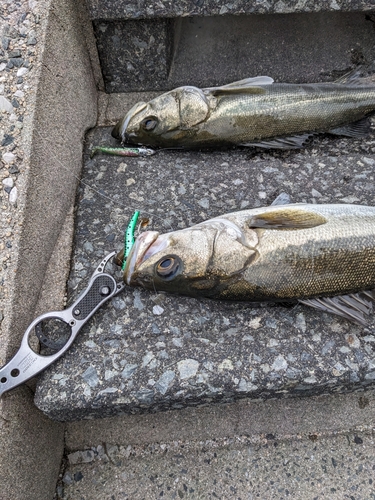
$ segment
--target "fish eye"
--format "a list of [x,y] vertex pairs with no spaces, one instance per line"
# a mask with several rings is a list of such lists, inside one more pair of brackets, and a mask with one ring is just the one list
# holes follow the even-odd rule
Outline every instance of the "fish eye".
[[156,265],[156,274],[160,277],[166,280],[169,280],[175,277],[175,276],[181,268],[181,262],[179,258],[174,256],[168,256],[162,258]]
[[158,121],[156,117],[146,117],[141,123],[142,128],[147,131],[151,131],[155,128],[158,123]]

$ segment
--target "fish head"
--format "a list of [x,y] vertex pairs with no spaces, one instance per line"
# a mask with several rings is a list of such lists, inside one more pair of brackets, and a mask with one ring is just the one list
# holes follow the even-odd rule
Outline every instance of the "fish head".
[[247,230],[243,231],[239,226],[225,219],[213,219],[183,230],[162,234],[150,231],[142,233],[137,239],[127,259],[124,275],[124,281],[131,286],[141,286],[147,289],[193,296],[218,297],[223,290],[235,280],[241,279],[241,273],[257,254],[256,248],[258,237],[255,231]]
[[209,114],[209,104],[205,95],[202,90],[195,87],[181,87],[165,93],[146,103],[140,102],[133,106],[122,120],[117,123],[112,132],[112,136],[126,143],[156,147],[176,147],[183,146],[186,140],[195,133],[194,127],[206,119]]

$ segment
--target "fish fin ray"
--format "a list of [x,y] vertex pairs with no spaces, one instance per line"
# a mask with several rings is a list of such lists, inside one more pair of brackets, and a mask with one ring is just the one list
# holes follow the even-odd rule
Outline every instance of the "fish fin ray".
[[276,230],[291,229],[305,229],[315,227],[326,223],[327,219],[321,215],[298,208],[292,207],[285,207],[281,206],[280,208],[273,211],[268,211],[251,217],[247,222],[249,228],[276,229]]
[[243,79],[239,81],[233,82],[223,86],[219,87],[220,88],[241,87],[245,87],[253,85],[269,85],[274,83],[274,79],[268,76],[258,76],[256,77],[252,77]]
[[264,140],[257,142],[249,142],[240,144],[240,146],[251,147],[256,147],[268,149],[283,149],[287,150],[292,149],[299,149],[306,146],[311,141],[315,134],[307,133],[293,136],[285,137],[274,138],[269,140]]
[[332,83],[336,84],[349,85],[356,86],[365,85],[369,83],[363,79],[362,74],[363,68],[361,67],[357,67],[346,73],[332,82]]
[[221,87],[215,88],[209,91],[210,94],[216,97],[227,95],[240,94],[238,93],[245,94],[245,93],[252,94],[265,94],[266,90],[261,87],[250,85],[252,86],[244,87],[233,87],[229,88]]
[[262,94],[266,92],[261,86],[264,85],[270,85],[274,83],[274,81],[271,77],[265,76],[256,76],[258,77],[248,78],[225,85],[217,87],[213,87],[205,88],[204,91],[209,93],[214,96],[235,94],[238,93],[247,93]]
[[290,198],[289,194],[283,192],[279,194],[271,204],[271,206],[285,205],[290,204]]
[[328,131],[328,133],[335,135],[351,137],[356,138],[361,138],[366,136],[370,133],[371,127],[371,121],[366,117],[362,119],[344,126],[335,128]]
[[367,317],[373,313],[373,306],[375,299],[375,290],[370,290],[366,291],[340,296],[306,299],[300,299],[299,302],[305,305],[333,314],[340,316],[362,326],[367,326],[368,322]]

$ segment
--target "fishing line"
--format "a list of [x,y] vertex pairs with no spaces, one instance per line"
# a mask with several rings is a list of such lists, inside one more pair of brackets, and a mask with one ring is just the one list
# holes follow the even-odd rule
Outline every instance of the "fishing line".
[[[62,168],[71,173],[78,182],[89,189],[96,194],[103,198],[120,207],[132,210],[137,210],[141,208],[142,213],[148,214],[149,216],[159,220],[165,223],[170,227],[171,231],[173,231],[173,226],[163,217],[159,216],[152,212],[145,210],[141,207],[132,205],[131,204],[127,205],[116,200],[102,191],[92,186],[86,182],[82,180],[79,176],[75,174],[72,168],[65,165],[63,163],[58,157],[58,156],[51,151],[49,153],[59,164]],[[38,130],[34,130],[42,141],[49,146],[51,145],[51,141],[45,138],[40,134]]]

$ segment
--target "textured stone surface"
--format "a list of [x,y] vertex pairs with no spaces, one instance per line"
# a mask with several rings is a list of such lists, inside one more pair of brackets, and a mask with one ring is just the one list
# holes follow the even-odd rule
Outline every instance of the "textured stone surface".
[[275,1],[259,0],[233,0],[229,2],[222,0],[182,0],[174,3],[169,0],[161,0],[157,2],[150,2],[146,0],[119,0],[115,2],[111,0],[88,0],[89,11],[92,19],[131,19],[161,17],[172,17],[209,16],[216,15],[252,13],[260,14],[304,12],[335,11],[339,10],[346,11],[356,10],[369,11],[373,6],[371,1],[365,0],[279,0]]
[[299,82],[326,81],[328,75],[334,77],[337,72],[343,72],[359,64],[368,64],[375,59],[374,36],[374,24],[365,13],[324,12],[320,13],[277,15],[200,17],[194,18],[118,21],[101,20],[94,23],[106,92],[121,92],[170,89],[182,85],[210,86],[227,83],[251,76],[266,74],[278,81]]
[[[1,115],[0,126],[1,159],[0,166],[0,180],[12,178],[13,186],[9,192],[1,183],[0,203],[0,366],[6,363],[19,347],[22,336],[27,326],[38,313],[62,308],[63,304],[70,249],[72,220],[65,226],[64,221],[74,202],[74,185],[80,168],[82,153],[82,139],[85,129],[96,122],[96,94],[86,47],[88,42],[82,34],[83,27],[89,23],[81,18],[82,2],[63,0],[52,2],[48,0],[18,0],[1,3],[0,47],[0,105],[3,109],[4,99],[11,104]],[[0,402],[0,454],[1,500],[50,500],[53,495],[63,452],[64,429],[41,414],[33,403],[33,391],[24,386],[2,396]]]
[[172,46],[170,23],[168,19],[155,20],[130,21],[122,22],[117,21],[107,22],[101,21],[94,24],[103,78],[107,92],[120,92],[136,90],[155,90],[165,88],[165,83],[168,79],[168,73],[170,69],[170,65]]
[[[375,329],[372,321],[368,328],[361,328],[342,319],[315,311],[305,306],[282,307],[265,304],[260,307],[175,296],[128,288],[94,316],[67,354],[42,376],[36,396],[36,405],[52,418],[69,420],[86,417],[114,415],[123,412],[154,411],[246,397],[259,398],[314,394],[350,390],[373,384],[375,377]],[[86,149],[83,182],[79,191],[75,247],[69,289],[70,297],[84,286],[98,261],[111,250],[121,248],[124,229],[134,209],[140,209],[143,215],[150,217],[150,228],[162,231],[181,228],[227,212],[269,204],[282,191],[288,191],[294,202],[345,203],[373,204],[375,142],[372,135],[366,141],[320,137],[312,147],[303,151],[270,153],[244,149],[215,152],[162,152],[150,158],[128,159],[99,155],[90,160]],[[111,143],[110,128],[97,129],[88,136],[87,145]],[[155,314],[155,306],[161,306],[162,314]]]
[[65,442],[67,453],[75,452],[96,447],[98,443],[115,443],[119,446],[143,446],[155,443],[210,441],[238,436],[246,436],[255,441],[271,433],[277,440],[294,439],[314,434],[327,436],[354,430],[371,431],[373,427],[375,404],[375,393],[373,389],[360,393],[350,393],[296,398],[253,401],[249,399],[236,401],[235,403],[214,405],[197,408],[187,408],[154,414],[126,415],[102,419],[74,421],[66,424]]
[[[109,500],[116,498],[148,499],[208,499],[213,498],[248,499],[258,498],[267,499],[281,499],[294,498],[303,500],[326,499],[334,500],[351,499],[374,499],[374,468],[375,456],[374,449],[375,439],[371,433],[353,432],[329,438],[316,433],[294,440],[278,441],[271,432],[256,442],[245,436],[192,443],[177,441],[166,444],[157,442],[147,446],[119,446],[110,442],[104,446],[98,442],[91,450],[83,450],[69,462],[58,489],[61,500],[76,498],[87,500],[98,498]],[[87,462],[87,453],[92,460]]]

